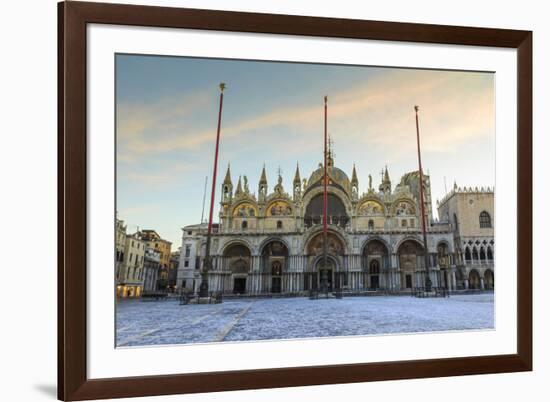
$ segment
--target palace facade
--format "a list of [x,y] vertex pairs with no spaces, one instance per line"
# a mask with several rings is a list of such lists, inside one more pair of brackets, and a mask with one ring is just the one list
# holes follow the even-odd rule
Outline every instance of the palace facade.
[[[420,215],[419,174],[415,171],[403,175],[397,185],[393,186],[386,167],[377,190],[373,186],[370,174],[366,193],[360,193],[355,166],[350,177],[335,165],[330,153],[327,164],[328,178],[328,257],[325,265],[323,255],[323,183],[324,169],[321,165],[303,180],[297,165],[290,193],[286,192],[280,173],[271,192],[264,167],[261,172],[256,195],[251,192],[247,177],[239,177],[235,189],[229,166],[221,187],[219,223],[214,224],[211,243],[212,267],[208,273],[209,290],[237,294],[298,294],[321,288],[321,278],[326,275],[329,291],[336,289],[353,292],[372,291],[387,291],[398,292],[424,286],[426,272]],[[433,286],[452,290],[468,288],[469,272],[464,267],[466,245],[470,240],[459,233],[449,219],[435,220],[432,215],[430,176],[424,175],[424,201],[426,210],[429,266],[428,270]],[[205,252],[207,224],[184,226],[177,282],[177,288],[198,291]],[[450,197],[438,206],[444,209],[451,205]],[[481,288],[483,272],[479,271],[480,280],[474,285]],[[485,246],[485,258],[490,248]]]

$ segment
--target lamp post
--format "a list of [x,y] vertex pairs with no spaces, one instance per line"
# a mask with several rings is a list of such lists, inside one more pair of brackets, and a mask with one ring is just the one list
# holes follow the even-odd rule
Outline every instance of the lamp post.
[[418,116],[419,106],[414,106],[416,121],[417,143],[418,158],[419,178],[420,197],[421,213],[421,218],[423,238],[424,251],[425,273],[425,291],[430,292],[432,288],[432,282],[430,278],[429,271],[429,260],[427,240],[426,225],[426,219],[424,197],[424,187],[422,166],[421,159],[420,145],[419,122]]
[[212,185],[210,209],[207,233],[206,245],[204,263],[202,271],[202,278],[199,290],[199,297],[207,297],[209,289],[208,282],[208,273],[212,266],[212,262],[210,254],[213,217],[213,213],[215,196],[215,191],[217,172],[219,145],[221,127],[221,123],[223,103],[223,92],[225,88],[225,83],[219,83],[220,92],[219,109],[216,140],[214,164],[213,168]]

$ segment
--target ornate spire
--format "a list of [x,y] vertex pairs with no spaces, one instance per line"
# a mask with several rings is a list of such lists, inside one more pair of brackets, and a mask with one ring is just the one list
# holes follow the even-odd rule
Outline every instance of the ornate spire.
[[293,194],[294,200],[295,202],[300,200],[301,198],[302,191],[301,184],[301,180],[299,170],[298,162],[297,161],[295,176],[294,175],[293,186]]
[[296,184],[300,185],[301,181],[299,170],[299,166],[297,162],[295,174],[293,182],[296,186]]
[[332,167],[334,166],[334,159],[335,155],[334,150],[334,143],[332,139],[329,134],[328,138],[328,142],[327,161],[327,166]]
[[241,176],[239,176],[239,179],[237,184],[237,188],[235,192],[235,195],[239,195],[242,194],[243,191],[241,183]]
[[282,194],[284,190],[283,188],[282,181],[282,171],[280,167],[278,169],[278,180],[277,185],[275,185],[274,189],[276,193]]
[[353,166],[353,167],[351,183],[352,185],[354,184],[358,184],[358,180],[356,171],[355,162]]
[[388,171],[387,166],[386,166],[383,173],[383,177],[382,182],[379,187],[379,190],[383,193],[391,193],[391,182]]
[[228,163],[228,166],[225,178],[222,184],[222,203],[226,204],[231,203],[233,195],[233,185],[231,179],[230,169],[230,165]]
[[230,170],[230,164],[228,164],[227,170],[223,184],[232,184]]
[[265,167],[265,163],[264,163],[259,184],[267,184],[267,181]]

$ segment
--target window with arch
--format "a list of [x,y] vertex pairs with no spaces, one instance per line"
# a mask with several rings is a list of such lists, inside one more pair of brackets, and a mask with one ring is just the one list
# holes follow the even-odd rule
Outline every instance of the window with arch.
[[487,252],[487,259],[491,261],[493,260],[493,252],[491,247],[488,247]]
[[473,250],[473,254],[472,252],[474,260],[479,260],[479,256],[477,248],[474,245]]
[[370,230],[374,229],[374,222],[372,219],[368,221],[368,229]]
[[276,225],[277,229],[282,229],[283,225],[282,221],[278,220],[280,221],[277,221]]
[[248,223],[247,221],[243,221],[241,224],[241,228],[244,230],[246,230],[248,227]]
[[482,211],[479,216],[480,228],[490,228],[492,227],[491,222],[491,217],[487,211]]
[[457,230],[458,230],[458,219],[456,214],[453,214],[454,225],[454,229]]

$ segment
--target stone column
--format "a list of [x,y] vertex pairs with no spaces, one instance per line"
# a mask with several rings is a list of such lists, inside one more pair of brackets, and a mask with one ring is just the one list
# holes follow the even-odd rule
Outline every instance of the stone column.
[[485,290],[485,286],[484,279],[483,277],[480,277],[480,288],[481,290]]

